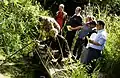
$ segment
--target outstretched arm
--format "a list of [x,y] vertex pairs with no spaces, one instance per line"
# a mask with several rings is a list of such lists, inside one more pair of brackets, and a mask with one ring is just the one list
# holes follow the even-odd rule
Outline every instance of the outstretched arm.
[[79,26],[77,27],[72,27],[69,29],[74,30],[78,30],[83,28],[83,26]]

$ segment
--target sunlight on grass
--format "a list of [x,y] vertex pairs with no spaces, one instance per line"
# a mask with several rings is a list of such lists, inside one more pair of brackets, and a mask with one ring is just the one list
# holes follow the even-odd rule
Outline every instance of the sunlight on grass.
[[5,75],[1,74],[0,73],[0,78],[11,78],[10,75],[11,74],[6,73]]

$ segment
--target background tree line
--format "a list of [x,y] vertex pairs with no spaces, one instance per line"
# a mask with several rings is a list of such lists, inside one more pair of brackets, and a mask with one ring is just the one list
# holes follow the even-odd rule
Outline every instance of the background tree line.
[[74,13],[75,8],[78,6],[82,7],[82,9],[84,9],[84,5],[88,5],[89,2],[91,5],[91,6],[98,5],[99,5],[100,9],[103,9],[107,6],[108,7],[110,11],[109,10],[110,15],[111,13],[114,14],[120,15],[120,7],[119,9],[120,5],[120,0],[38,0],[40,3],[44,8],[45,9],[52,11],[53,15],[55,14],[58,9],[59,4],[63,3],[65,6],[65,11],[69,14],[67,15],[72,16]]

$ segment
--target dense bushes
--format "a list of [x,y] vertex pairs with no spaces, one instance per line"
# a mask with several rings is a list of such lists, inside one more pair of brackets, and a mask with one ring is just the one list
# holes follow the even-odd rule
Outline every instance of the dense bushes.
[[[1,66],[0,72],[1,71],[3,73],[10,73],[10,75],[14,75],[10,78],[21,78],[19,77],[26,78],[32,78],[33,72],[30,71],[33,71],[32,68],[29,67],[29,64],[26,65],[26,63],[29,61],[24,61],[26,60],[22,58],[29,54],[27,53],[33,50],[34,46],[34,40],[38,38],[38,36],[42,36],[40,35],[45,33],[40,33],[42,30],[40,25],[42,23],[39,21],[39,17],[40,15],[44,15],[48,16],[48,11],[46,11],[41,7],[40,3],[39,3],[34,0],[0,0],[0,55],[4,55],[7,59],[3,62],[15,62],[16,64],[20,63],[21,64],[22,62],[22,65],[8,66]],[[14,54],[13,56],[11,55]]]
[[[99,16],[101,17],[98,19],[102,19],[104,20],[106,24],[106,28],[108,33],[108,37],[106,46],[104,52],[105,57],[104,57],[105,59],[103,64],[104,64],[102,69],[109,75],[107,76],[111,76],[111,78],[118,78],[120,73],[119,68],[120,70],[119,64],[120,66],[120,46],[119,48],[120,44],[120,39],[119,41],[120,37],[120,28],[119,24],[120,26],[119,20],[120,20],[119,16],[115,16],[111,15],[112,16],[107,16],[108,15],[104,13],[101,14],[105,15],[103,16]],[[104,16],[105,16],[106,16],[105,18]]]
[[[84,6],[84,5],[88,5],[89,1],[92,6],[97,5],[99,5],[101,9],[105,9],[106,5],[110,7],[108,8],[113,8],[111,9],[110,9],[109,13],[120,15],[120,7],[119,9],[120,5],[120,0],[82,0],[84,1],[78,0],[38,0],[40,3],[41,1],[41,3],[45,9],[50,9],[54,15],[58,9],[58,5],[62,3],[65,4],[65,10],[68,14],[68,15],[72,16],[76,7],[78,6],[82,7],[83,10]],[[54,7],[55,6],[57,7]]]
[[[7,54],[11,54],[16,51],[23,47],[24,46],[29,43],[34,39],[36,38],[36,35],[41,35],[39,34],[40,30],[36,28],[39,26],[39,16],[42,15],[48,15],[47,11],[44,11],[42,7],[41,7],[39,3],[38,5],[36,1],[33,2],[29,0],[11,0],[7,1],[9,0],[3,0],[5,1],[1,1],[0,4],[1,9],[0,10],[0,47],[1,51],[5,52]],[[20,52],[21,53],[27,52],[31,50],[32,49],[32,45],[30,45]]]
[[[5,1],[0,1],[0,53],[2,53],[6,55],[7,57],[14,53],[16,51],[22,48],[26,45],[42,35],[43,35],[43,39],[45,34],[42,29],[40,30],[37,28],[41,28],[40,24],[42,23],[40,22],[39,21],[39,16],[42,15],[48,15],[48,11],[44,11],[40,4],[34,1],[26,0],[3,0]],[[106,77],[107,78],[118,78],[118,77],[120,73],[120,39],[119,41],[120,37],[120,18],[119,16],[111,15],[107,8],[106,10],[100,10],[100,8],[96,8],[98,12],[98,14],[96,14],[96,11],[94,14],[97,19],[101,19],[105,21],[106,25],[106,29],[108,33],[108,37],[107,41],[106,46],[103,52],[104,54],[104,58],[100,65],[101,71],[101,72],[105,73]],[[79,66],[77,67],[79,68],[75,69],[71,67],[67,69],[69,70],[67,72],[70,77],[71,75],[71,73],[73,78],[79,75],[81,77],[85,77],[82,75],[85,75],[87,77],[85,74],[84,69]],[[30,51],[31,51],[33,47],[33,42],[32,44],[26,47],[17,54],[14,59],[22,57],[21,54],[26,54]],[[80,70],[80,73],[76,73],[79,72]],[[111,9],[110,7],[109,11]],[[93,10],[95,9],[94,7]],[[115,6],[117,6],[116,4]],[[108,5],[107,7],[109,7]],[[108,15],[109,13],[109,17]],[[78,65],[80,65],[79,63]],[[72,73],[71,71],[72,69]]]

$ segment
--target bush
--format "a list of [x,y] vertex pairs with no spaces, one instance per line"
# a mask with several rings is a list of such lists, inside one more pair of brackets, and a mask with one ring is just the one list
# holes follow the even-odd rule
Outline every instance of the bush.
[[[22,55],[26,55],[33,50],[34,46],[34,40],[38,38],[38,36],[44,33],[40,32],[43,30],[38,28],[42,27],[40,25],[39,16],[42,15],[46,15],[50,14],[48,12],[50,11],[46,11],[41,7],[40,3],[39,3],[34,0],[0,0],[0,54],[2,54],[7,58],[5,62],[10,62],[21,63],[21,58],[22,60],[24,56]],[[19,65],[17,66],[12,66],[6,67],[8,66],[2,66],[0,70],[2,71],[0,72],[10,73],[15,76],[11,78],[17,78],[15,77],[19,78],[22,76],[23,76],[27,78],[30,76],[32,77],[32,75],[33,75],[31,71],[32,69],[29,68],[28,65]],[[28,74],[28,72],[30,73],[32,74]],[[13,56],[11,55],[14,54]],[[22,62],[23,64],[23,59]],[[25,75],[26,73],[26,77]],[[19,75],[20,77],[18,77]]]
[[118,78],[120,73],[119,68],[120,70],[119,64],[120,66],[120,46],[119,48],[120,44],[120,39],[119,41],[120,37],[120,29],[119,31],[120,27],[120,21],[119,23],[120,18],[119,16],[110,14],[109,16],[108,12],[109,14],[109,10],[103,10],[97,9],[99,10],[99,14],[96,14],[97,19],[100,19],[105,21],[106,26],[106,30],[108,34],[108,37],[107,42],[105,48],[103,52],[104,56],[104,59],[101,63],[101,71],[105,73],[106,73],[106,78]]
[[[36,35],[40,35],[40,30],[37,28],[41,25],[38,24],[40,23],[39,20],[39,16],[42,15],[48,15],[48,11],[44,11],[40,5],[40,4],[36,2],[32,2],[31,0],[11,0],[7,1],[9,0],[3,0],[5,1],[1,1],[0,4],[1,9],[0,10],[0,26],[1,24],[0,29],[1,29],[0,32],[0,40],[1,46],[0,44],[0,49],[4,50],[2,51],[9,55],[10,54],[11,54],[23,47],[29,43],[34,39],[36,38]],[[32,49],[32,45],[30,45],[24,49],[20,52],[21,54],[27,52],[28,52]]]

